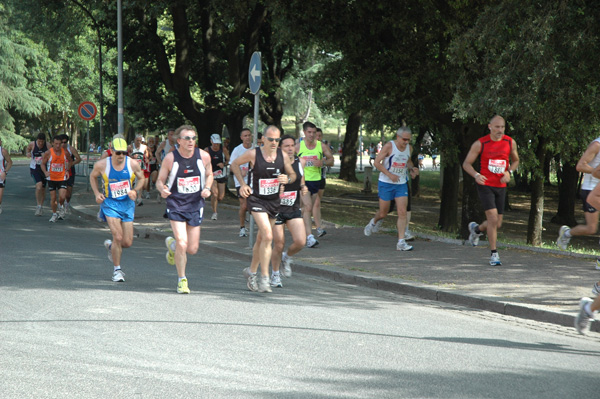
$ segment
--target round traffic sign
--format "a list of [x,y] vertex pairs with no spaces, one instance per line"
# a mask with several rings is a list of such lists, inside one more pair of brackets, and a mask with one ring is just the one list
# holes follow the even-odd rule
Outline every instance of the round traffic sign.
[[254,52],[251,57],[249,68],[249,84],[250,90],[252,94],[257,94],[260,89],[261,85],[261,75],[262,71],[261,54],[260,52]]
[[97,114],[97,109],[94,103],[89,101],[84,101],[79,105],[78,109],[78,113],[81,118],[87,121],[89,121],[95,118]]

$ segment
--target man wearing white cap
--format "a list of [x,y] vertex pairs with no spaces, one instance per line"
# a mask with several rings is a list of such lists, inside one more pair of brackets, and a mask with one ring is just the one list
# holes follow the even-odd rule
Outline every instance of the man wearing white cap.
[[218,202],[223,200],[225,194],[227,179],[227,175],[225,171],[225,167],[229,161],[229,154],[227,148],[223,147],[222,144],[221,137],[217,134],[213,134],[210,139],[212,145],[204,150],[210,154],[213,174],[213,183],[211,189],[211,204],[213,212],[211,220],[217,220],[218,215],[217,210]]
[[[122,250],[131,246],[133,239],[133,223],[135,207],[135,201],[140,194],[145,182],[144,174],[138,162],[134,161],[127,156],[127,142],[121,138],[113,138],[111,156],[96,162],[90,177],[90,182],[96,201],[100,206],[99,216],[108,223],[113,240],[105,240],[104,245],[108,252],[108,257],[114,266],[112,281],[117,282],[124,282],[124,275],[120,265]],[[99,192],[97,177],[102,177],[104,184],[104,191]],[[131,188],[135,179],[135,187]]]

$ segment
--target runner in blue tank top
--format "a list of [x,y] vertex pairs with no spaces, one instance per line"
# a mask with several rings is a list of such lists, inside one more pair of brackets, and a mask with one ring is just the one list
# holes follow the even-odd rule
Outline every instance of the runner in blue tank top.
[[187,254],[193,255],[197,253],[199,247],[200,233],[200,226],[202,222],[205,199],[211,195],[211,188],[213,177],[210,155],[206,152],[195,147],[197,136],[194,126],[184,125],[176,130],[174,135],[178,145],[176,149],[166,155],[161,166],[156,186],[161,196],[166,199],[166,216],[170,221],[174,237],[167,237],[165,241],[168,250],[166,254],[167,262],[176,266],[179,279],[177,288],[177,292],[183,294],[190,293],[186,276]]
[[[133,241],[133,224],[135,205],[135,200],[141,192],[145,179],[139,163],[131,161],[127,154],[127,144],[123,138],[114,138],[112,142],[112,149],[110,157],[102,159],[94,164],[94,168],[90,176],[90,183],[97,202],[100,206],[100,217],[107,222],[112,234],[113,240],[105,240],[104,245],[108,252],[108,257],[114,266],[112,281],[119,282],[125,281],[120,264],[122,249],[130,247]],[[99,191],[98,182],[99,177],[103,178],[104,186],[103,192]],[[133,188],[134,178],[136,183]]]

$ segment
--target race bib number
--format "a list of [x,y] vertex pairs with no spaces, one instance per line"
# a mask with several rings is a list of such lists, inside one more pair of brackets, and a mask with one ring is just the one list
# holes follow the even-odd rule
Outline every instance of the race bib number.
[[53,172],[63,172],[64,168],[64,164],[62,163],[51,163],[50,167],[50,171]]
[[200,176],[192,176],[190,177],[183,177],[177,178],[177,184],[178,192],[182,194],[191,194],[200,191]]
[[279,192],[279,183],[277,179],[278,178],[273,178],[269,179],[259,179],[259,195],[261,195],[266,196],[275,194]]
[[291,191],[287,192],[287,191],[280,195],[280,204],[285,206],[289,206],[289,207],[293,206],[296,201],[297,195],[297,191]]
[[224,175],[223,170],[218,170],[213,172],[213,177],[216,179],[222,178]]
[[318,156],[314,155],[315,156],[304,156],[303,158],[305,159],[306,163],[305,162],[305,167],[310,167],[315,166],[315,161],[319,160],[318,159]]
[[37,165],[41,165],[42,157],[40,156],[41,157],[36,157],[34,158],[36,166]]
[[490,159],[488,165],[488,170],[493,173],[496,174],[500,174],[505,172],[506,168],[506,160],[494,160]]
[[111,195],[112,198],[119,198],[124,196],[127,195],[131,188],[130,187],[129,181],[125,180],[127,181],[122,181],[113,183],[109,183],[109,188]]
[[402,176],[406,174],[406,163],[393,161],[391,165],[390,172],[397,175]]

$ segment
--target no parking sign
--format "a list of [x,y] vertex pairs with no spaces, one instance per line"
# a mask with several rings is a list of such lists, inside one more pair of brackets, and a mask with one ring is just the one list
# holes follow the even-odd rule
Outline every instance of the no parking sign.
[[94,103],[89,101],[84,101],[79,105],[78,109],[78,113],[81,118],[87,121],[89,121],[95,118],[97,114],[97,109]]

